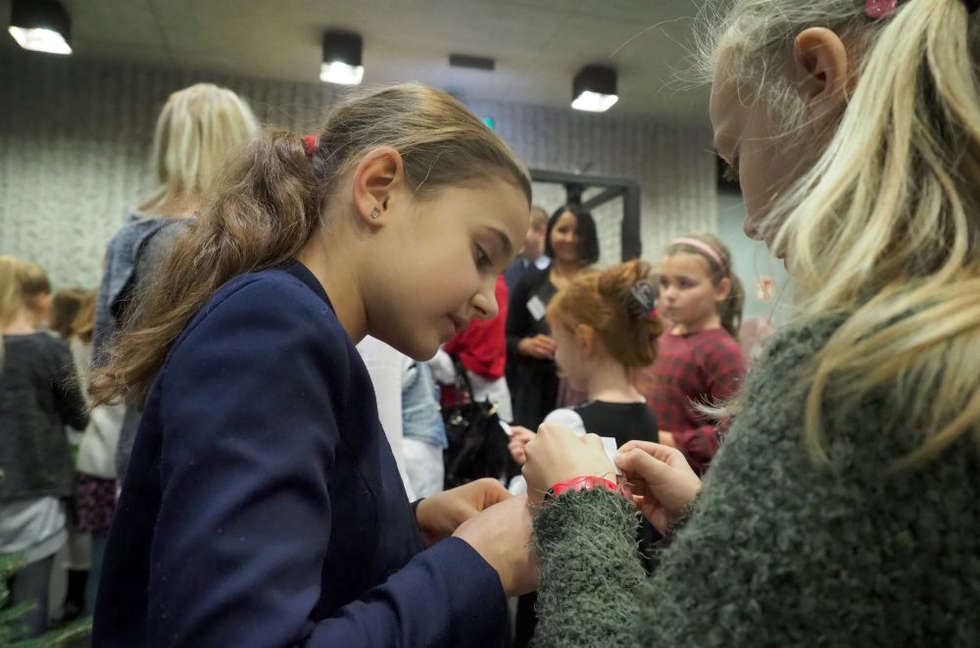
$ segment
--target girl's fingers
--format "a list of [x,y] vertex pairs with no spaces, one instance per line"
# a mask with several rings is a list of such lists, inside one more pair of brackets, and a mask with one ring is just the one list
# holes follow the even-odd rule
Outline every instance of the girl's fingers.
[[627,475],[635,475],[648,484],[663,481],[668,475],[670,468],[666,463],[640,448],[635,448],[625,451],[621,450],[615,457],[616,465]]
[[639,450],[660,461],[671,465],[679,459],[684,459],[683,454],[680,450],[663,444],[645,441],[631,440],[619,448],[619,454],[623,455],[635,450]]

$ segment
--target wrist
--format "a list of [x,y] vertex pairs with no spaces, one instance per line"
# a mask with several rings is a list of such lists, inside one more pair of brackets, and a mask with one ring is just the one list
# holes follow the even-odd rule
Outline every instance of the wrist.
[[415,515],[416,525],[421,533],[426,546],[431,546],[437,541],[432,532],[426,519],[430,502],[428,498],[422,498],[413,503]]

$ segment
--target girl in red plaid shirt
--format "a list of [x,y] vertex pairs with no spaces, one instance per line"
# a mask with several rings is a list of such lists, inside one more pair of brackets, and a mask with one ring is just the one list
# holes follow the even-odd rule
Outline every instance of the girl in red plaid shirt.
[[741,283],[731,270],[731,256],[727,247],[711,234],[697,234],[678,238],[671,242],[659,266],[660,314],[671,324],[659,339],[659,349],[655,363],[641,378],[640,386],[656,416],[660,429],[660,442],[679,448],[699,475],[703,473],[717,450],[725,423],[711,418],[698,409],[699,405],[718,405],[733,397],[739,389],[745,374],[745,362],[736,338],[741,316],[744,294]]

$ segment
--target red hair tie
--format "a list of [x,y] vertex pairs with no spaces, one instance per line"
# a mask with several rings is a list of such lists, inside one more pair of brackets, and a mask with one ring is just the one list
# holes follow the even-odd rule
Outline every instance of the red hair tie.
[[319,145],[319,135],[304,135],[302,138],[303,140],[305,152],[308,158],[312,158],[316,151]]

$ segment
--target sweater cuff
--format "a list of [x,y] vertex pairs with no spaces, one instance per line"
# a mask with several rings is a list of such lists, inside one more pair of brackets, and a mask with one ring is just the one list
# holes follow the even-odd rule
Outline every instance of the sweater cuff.
[[637,549],[638,517],[629,501],[621,495],[602,489],[567,492],[543,504],[534,522],[535,543],[539,556],[538,624],[535,637],[535,646],[542,648],[591,645],[587,638],[601,638],[605,646],[631,645],[635,641],[633,624],[623,621],[635,619],[638,612],[636,591],[646,577]]
[[442,581],[448,594],[451,640],[448,644],[454,646],[487,646],[502,645],[509,627],[505,592],[497,573],[483,557],[464,540],[450,536],[416,557],[425,560]]

